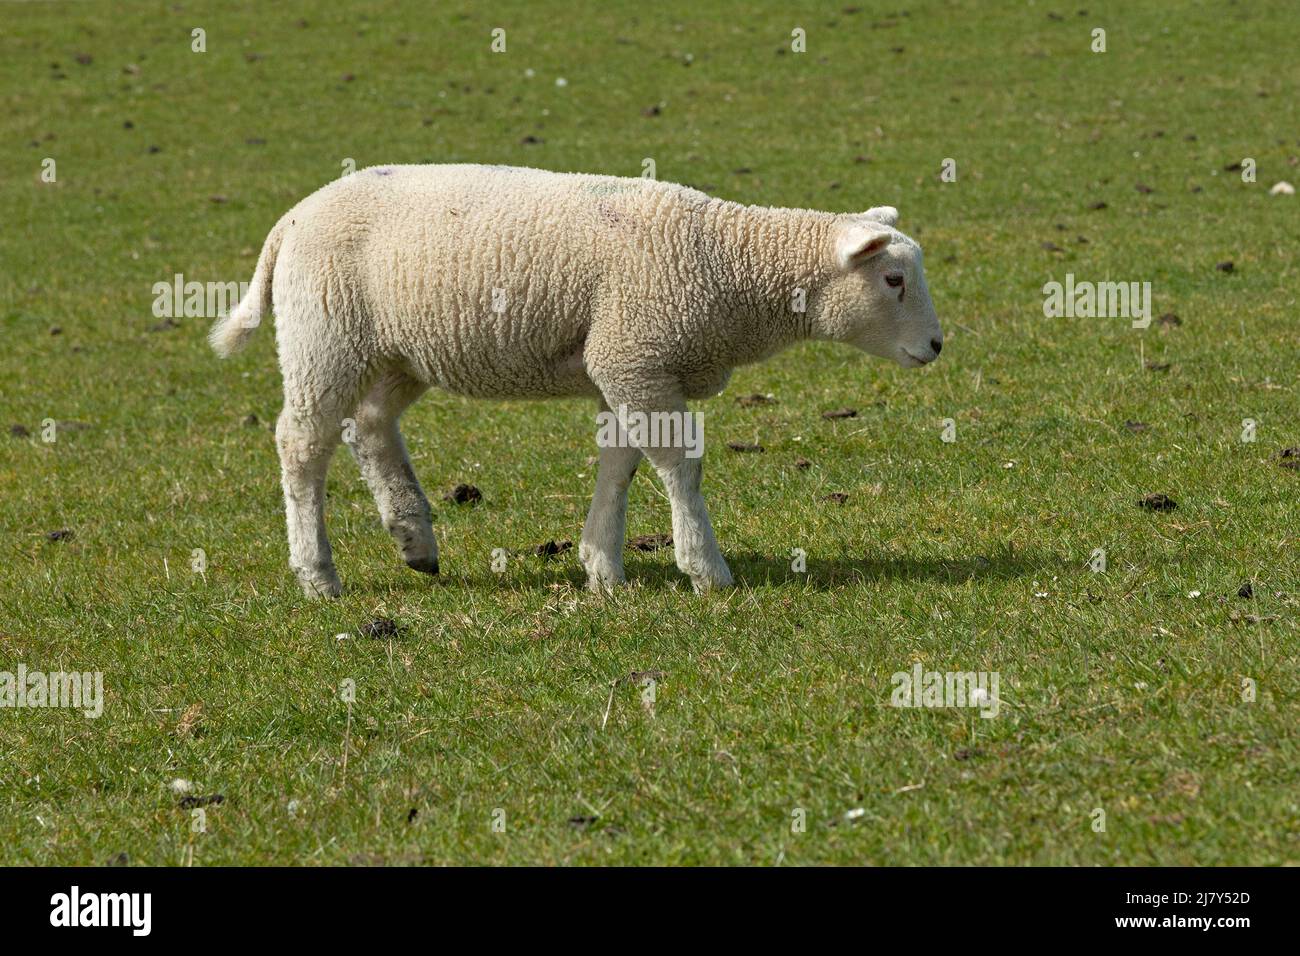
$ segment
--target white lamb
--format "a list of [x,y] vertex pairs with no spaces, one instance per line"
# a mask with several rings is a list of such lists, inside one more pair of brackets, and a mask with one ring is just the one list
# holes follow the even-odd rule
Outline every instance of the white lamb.
[[[221,357],[238,350],[273,307],[285,398],[276,433],[282,468],[291,566],[307,595],[336,596],[341,590],[324,524],[326,468],[350,418],[355,424],[349,445],[408,566],[435,575],[439,567],[429,504],[412,471],[397,419],[430,386],[483,398],[595,397],[603,410],[686,413],[686,400],[716,395],[737,365],[759,361],[804,338],[835,340],[912,367],[932,362],[941,351],[942,333],[927,289],[919,245],[895,229],[897,210],[881,206],[856,215],[746,206],[659,181],[477,165],[371,167],[329,184],[297,204],[268,233],[246,298],[211,330],[211,343]],[[603,442],[593,498],[578,550],[592,590],[622,583],[627,490],[643,455],[651,461],[669,494],[676,563],[699,591],[733,584],[701,497],[701,461],[682,448]]]

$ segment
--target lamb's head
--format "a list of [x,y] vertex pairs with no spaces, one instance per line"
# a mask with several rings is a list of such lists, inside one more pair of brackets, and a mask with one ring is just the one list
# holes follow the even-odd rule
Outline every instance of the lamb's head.
[[943,334],[925,280],[920,245],[894,227],[899,213],[892,207],[876,207],[862,214],[840,216],[832,231],[833,274],[821,298],[819,324],[827,338],[852,344],[876,356],[892,359],[906,367],[922,366],[936,359],[942,347]]

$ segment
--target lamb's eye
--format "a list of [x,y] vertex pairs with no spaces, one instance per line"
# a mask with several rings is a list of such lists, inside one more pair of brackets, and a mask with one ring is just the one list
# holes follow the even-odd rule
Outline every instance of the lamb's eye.
[[902,287],[904,283],[904,275],[897,273],[886,275],[885,280],[890,287],[897,288]]

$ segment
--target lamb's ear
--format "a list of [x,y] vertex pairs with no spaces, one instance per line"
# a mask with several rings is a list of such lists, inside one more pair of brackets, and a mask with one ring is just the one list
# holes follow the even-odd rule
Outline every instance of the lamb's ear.
[[881,206],[879,207],[872,207],[862,214],[866,218],[876,221],[891,227],[896,226],[899,216],[899,212],[895,207],[889,206]]
[[880,253],[890,244],[893,234],[889,229],[866,222],[849,222],[841,227],[835,241],[835,260],[841,269],[847,270],[859,263]]

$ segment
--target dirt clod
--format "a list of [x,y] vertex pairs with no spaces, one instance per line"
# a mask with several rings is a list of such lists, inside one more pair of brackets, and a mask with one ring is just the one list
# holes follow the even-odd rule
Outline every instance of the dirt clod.
[[73,530],[64,528],[50,531],[45,534],[46,539],[52,542],[61,541],[71,539],[74,535]]
[[760,444],[754,443],[745,443],[737,441],[729,441],[726,446],[733,451],[741,453],[761,453],[765,451],[764,447]]
[[1252,599],[1254,595],[1253,590],[1253,583],[1250,581],[1245,581],[1239,588],[1237,592],[1238,597],[1248,600]]
[[823,496],[820,500],[842,505],[846,503],[848,499],[848,494],[840,492],[836,492]]
[[376,617],[362,625],[357,630],[362,637],[377,638],[382,638],[398,636],[400,632],[400,628],[393,620],[382,617]]
[[557,543],[555,540],[549,540],[542,544],[535,546],[533,550],[534,555],[548,558],[553,556],[571,550],[573,546],[573,542],[567,539]]
[[1146,495],[1137,502],[1138,506],[1146,510],[1164,512],[1171,511],[1177,508],[1177,503],[1167,495],[1162,493],[1152,493]]
[[856,409],[850,408],[843,408],[823,412],[821,418],[828,420],[851,418],[856,418],[858,413]]
[[659,533],[639,536],[629,539],[626,546],[632,550],[651,552],[671,546],[673,540],[670,534]]
[[769,404],[775,404],[775,399],[769,396],[756,393],[754,394],[737,398],[737,403],[742,407],[754,407]]
[[188,796],[182,797],[178,804],[180,809],[188,810],[211,805],[221,805],[225,800],[224,795],[218,793],[209,795],[197,796]]
[[478,488],[469,484],[462,483],[457,485],[447,494],[443,496],[443,500],[458,504],[473,504],[482,500],[482,494]]

